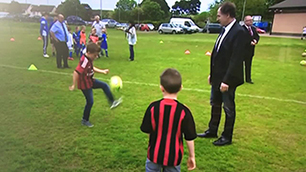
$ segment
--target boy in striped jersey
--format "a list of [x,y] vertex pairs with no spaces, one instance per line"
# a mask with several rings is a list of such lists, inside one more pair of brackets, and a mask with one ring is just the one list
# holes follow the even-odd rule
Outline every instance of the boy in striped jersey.
[[96,80],[98,79],[93,78],[94,72],[106,74],[110,73],[108,69],[99,69],[93,66],[93,60],[95,60],[98,56],[101,50],[101,49],[97,44],[93,43],[89,43],[87,46],[87,51],[81,58],[79,63],[74,72],[73,77],[73,85],[69,87],[71,91],[75,89],[75,85],[77,84],[79,89],[82,91],[85,97],[86,101],[86,105],[83,114],[83,118],[81,122],[83,126],[84,125],[88,127],[93,127],[93,126],[89,121],[89,120],[91,109],[93,105],[94,100],[93,99],[93,93],[92,89],[96,89],[99,88],[103,90],[111,106],[109,107],[112,109],[118,106],[122,101],[122,99],[115,100],[113,95],[108,84],[102,81]]
[[194,140],[197,136],[193,117],[189,108],[177,101],[177,95],[182,87],[182,82],[180,73],[174,69],[168,68],[160,75],[160,87],[163,94],[163,99],[154,102],[150,104],[145,113],[141,127],[142,132],[149,134],[149,142],[147,154],[146,168],[146,172],[154,172],[161,171],[178,172],[180,171],[180,164],[184,153],[183,138],[183,133],[186,141],[189,152],[189,157],[187,162],[188,170],[192,170],[196,168],[194,148]]

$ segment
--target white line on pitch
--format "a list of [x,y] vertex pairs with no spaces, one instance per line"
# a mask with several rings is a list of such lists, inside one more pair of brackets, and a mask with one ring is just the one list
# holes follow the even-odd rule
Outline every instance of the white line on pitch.
[[[290,99],[281,99],[279,98],[262,96],[245,94],[237,93],[236,95],[243,97],[255,98],[260,99],[272,100],[284,102],[288,102],[300,104],[306,105],[306,102]],[[158,84],[146,83],[137,82],[131,81],[123,81],[123,83],[141,85],[158,87],[159,86]],[[56,74],[63,75],[68,75],[72,76],[72,74],[63,72],[52,71],[46,70],[41,70],[40,68],[39,72]],[[210,93],[210,90],[201,89],[187,88],[183,88],[183,90],[190,91],[201,92]],[[0,63],[0,67],[3,67],[15,69],[27,70],[27,68],[19,67],[8,65],[1,65]],[[99,79],[108,81],[108,79],[102,78],[96,78]]]

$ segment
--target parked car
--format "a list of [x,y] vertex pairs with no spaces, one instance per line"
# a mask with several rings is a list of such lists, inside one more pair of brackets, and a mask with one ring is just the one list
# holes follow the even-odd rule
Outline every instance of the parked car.
[[183,33],[186,34],[187,33],[192,34],[190,33],[195,33],[195,30],[194,30],[189,27],[185,26],[181,24],[179,24],[175,25],[175,26],[183,29]]
[[101,22],[107,27],[115,28],[118,23],[118,22],[112,19],[102,19]]
[[149,24],[146,25],[148,26],[150,30],[154,30],[155,29],[154,25],[149,23]]
[[197,26],[190,18],[171,18],[169,23],[176,25],[181,24],[179,25],[184,25],[182,26],[187,27],[191,30],[193,31],[191,32],[202,32],[202,29]]
[[218,23],[208,23],[208,25],[207,23],[203,29],[203,33],[220,33],[222,29],[222,26]]
[[162,34],[163,33],[173,33],[171,34],[183,33],[183,29],[175,26],[173,24],[167,23],[163,23],[159,26],[158,33]]
[[66,19],[68,25],[86,25],[86,22],[81,18],[77,16],[68,16]]
[[266,32],[266,31],[257,27],[255,27],[257,32],[261,34],[267,33]]
[[139,30],[144,31],[150,31],[150,29],[148,25],[146,24],[140,24],[139,29]]
[[116,26],[117,29],[124,30],[129,27],[129,24],[127,23],[117,23]]

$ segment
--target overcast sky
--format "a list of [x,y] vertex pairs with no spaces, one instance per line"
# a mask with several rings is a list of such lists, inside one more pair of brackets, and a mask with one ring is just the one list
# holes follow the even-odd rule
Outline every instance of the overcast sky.
[[[62,0],[15,0],[21,3],[29,3],[37,5],[46,4],[52,5],[56,5],[60,4]],[[119,0],[102,0],[102,9],[106,10],[110,10],[114,9],[116,4]],[[87,3],[94,9],[100,9],[100,0],[81,0],[81,3]],[[207,11],[210,4],[214,2],[214,0],[201,0],[201,11]],[[170,8],[171,8],[177,0],[166,0]],[[12,1],[10,0],[0,0],[0,2],[5,2],[9,3]],[[136,2],[140,2],[143,0],[136,0]]]

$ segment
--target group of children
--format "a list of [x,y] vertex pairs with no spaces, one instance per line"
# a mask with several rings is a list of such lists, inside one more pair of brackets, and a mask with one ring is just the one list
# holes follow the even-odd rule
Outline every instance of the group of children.
[[68,59],[70,60],[74,60],[72,56],[73,55],[73,51],[75,52],[76,56],[81,57],[86,53],[86,45],[89,43],[94,43],[99,45],[101,49],[101,55],[104,56],[104,52],[102,51],[106,51],[105,52],[106,57],[108,57],[108,51],[107,38],[107,34],[105,29],[102,29],[102,36],[100,39],[96,33],[98,33],[97,32],[95,28],[92,28],[87,40],[86,31],[86,26],[82,25],[81,28],[78,26],[75,28],[75,32],[71,33],[72,32],[70,27],[68,27],[68,31],[69,33],[67,45],[69,50],[69,55]]

